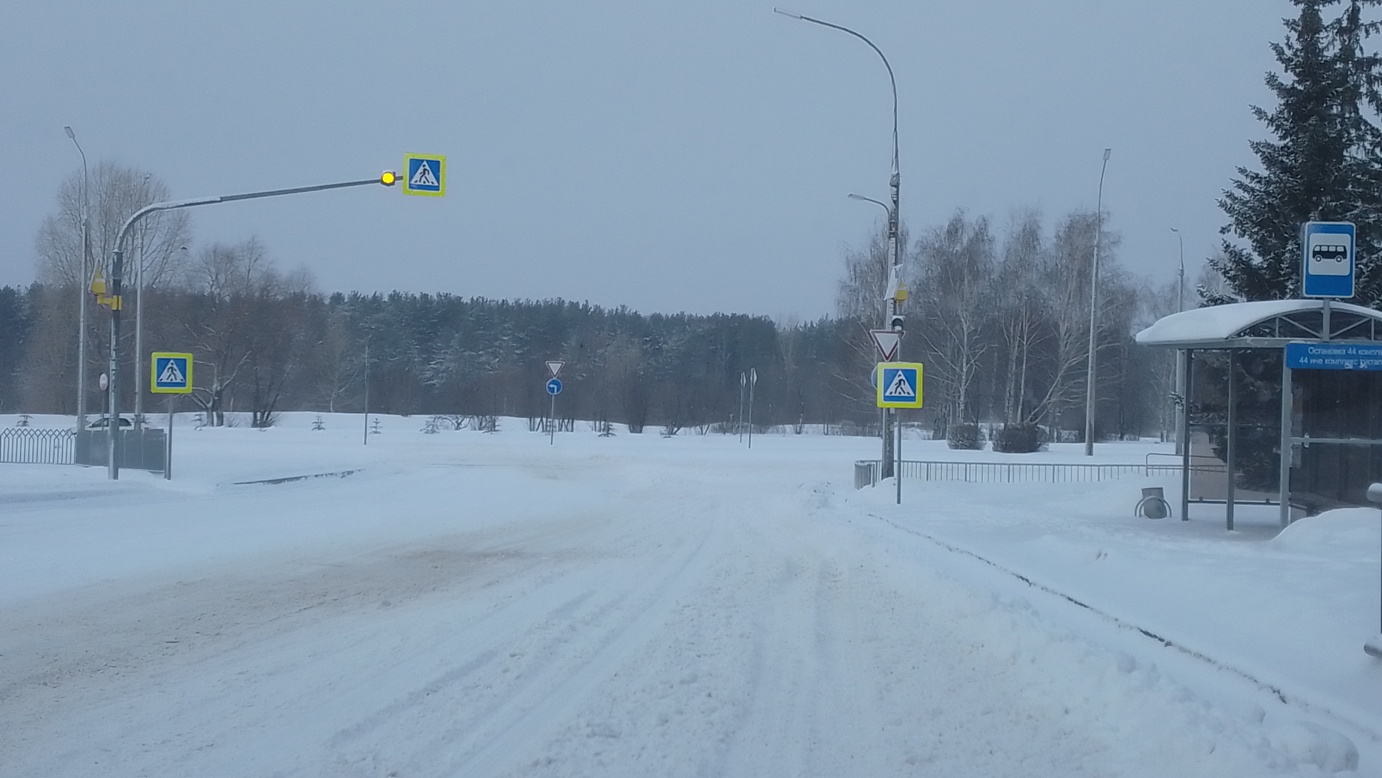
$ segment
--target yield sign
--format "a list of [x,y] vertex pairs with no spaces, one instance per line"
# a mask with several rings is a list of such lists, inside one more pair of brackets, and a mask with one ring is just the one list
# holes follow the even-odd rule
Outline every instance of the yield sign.
[[890,330],[870,330],[870,334],[881,356],[882,361],[889,362],[896,359],[901,336],[901,332]]
[[564,365],[564,361],[550,360],[552,361],[546,361],[546,366],[550,374],[555,379]]

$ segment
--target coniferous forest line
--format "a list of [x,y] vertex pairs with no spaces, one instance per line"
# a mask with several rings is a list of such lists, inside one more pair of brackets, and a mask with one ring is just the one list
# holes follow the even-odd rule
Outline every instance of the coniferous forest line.
[[[705,429],[739,420],[742,377],[756,371],[753,421],[757,427],[823,425],[843,433],[874,431],[878,420],[869,375],[876,359],[864,323],[838,318],[787,324],[748,315],[651,315],[566,301],[503,301],[430,294],[319,294],[285,289],[277,276],[253,290],[219,297],[206,292],[158,290],[146,292],[145,351],[191,351],[195,356],[195,405],[213,425],[236,413],[253,425],[269,425],[279,411],[359,412],[363,407],[367,373],[370,410],[381,413],[540,417],[548,413],[546,360],[563,360],[559,418],[627,425],[630,431]],[[18,336],[0,341],[0,412],[75,413],[75,288],[35,284],[26,289],[0,288],[0,329]],[[1124,343],[1117,353],[1146,359],[1113,360],[1100,371],[1114,377],[1101,406],[1125,427],[1107,434],[1156,431],[1158,409],[1146,391],[1119,392],[1131,383],[1144,385],[1157,355]],[[939,379],[926,379],[928,407],[907,416],[939,432],[955,421],[1001,420],[1006,380],[996,360],[984,360],[987,367],[971,380],[969,412],[956,416]],[[102,309],[88,335],[89,413],[98,413],[101,400],[93,378],[105,370],[109,339]],[[126,327],[124,350],[122,410],[132,409],[133,333]],[[926,360],[908,349],[920,338],[910,337],[902,348],[907,359]],[[162,408],[160,399],[146,393],[145,408]],[[1142,370],[1136,379],[1117,374]]]

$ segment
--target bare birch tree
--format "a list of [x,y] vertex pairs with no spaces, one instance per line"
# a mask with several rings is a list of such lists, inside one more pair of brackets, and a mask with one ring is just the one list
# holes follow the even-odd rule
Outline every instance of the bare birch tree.
[[1028,403],[1030,366],[1033,355],[1048,334],[1040,325],[1047,312],[1040,288],[1039,275],[1044,262],[1046,249],[1040,215],[1033,209],[1014,214],[1004,242],[1002,263],[998,271],[995,295],[999,313],[1002,342],[1006,357],[1003,381],[1003,417],[1005,422],[1035,422],[1038,411],[1034,403]]
[[920,337],[930,358],[926,373],[927,386],[937,388],[946,405],[947,424],[975,418],[971,390],[990,345],[985,333],[991,299],[995,247],[987,218],[981,216],[971,221],[961,212],[955,214],[945,225],[930,232],[918,241],[918,256],[922,274],[916,297],[922,307],[924,324],[916,334]]
[[1041,273],[1042,286],[1050,314],[1044,354],[1046,389],[1033,409],[1032,418],[1045,418],[1051,427],[1059,428],[1063,411],[1078,399],[1083,387],[1081,367],[1085,365],[1088,354],[1089,288],[1095,233],[1095,214],[1088,212],[1076,212],[1065,217],[1057,227]]

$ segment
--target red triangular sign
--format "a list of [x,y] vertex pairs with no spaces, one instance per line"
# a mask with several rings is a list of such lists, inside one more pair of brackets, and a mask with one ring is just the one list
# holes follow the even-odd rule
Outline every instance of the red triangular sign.
[[899,332],[892,330],[870,330],[870,334],[880,354],[882,362],[895,361],[901,336]]
[[554,360],[545,362],[550,374],[553,378],[557,377],[560,371],[564,365],[564,361],[559,361]]

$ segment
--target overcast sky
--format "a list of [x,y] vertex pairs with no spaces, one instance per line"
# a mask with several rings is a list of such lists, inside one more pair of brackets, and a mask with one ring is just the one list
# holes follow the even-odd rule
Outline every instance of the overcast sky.
[[435,152],[449,157],[446,198],[405,197],[400,190],[368,187],[191,209],[194,248],[259,236],[281,268],[308,267],[321,290],[422,291],[504,298],[565,298],[650,312],[739,312],[808,319],[831,313],[845,248],[862,247],[883,222],[883,209],[845,198],[852,191],[885,201],[891,154],[891,95],[884,65],[865,44],[843,33],[774,14],[773,3],[855,29],[881,48],[895,70],[899,104],[902,217],[915,237],[961,207],[1004,224],[1013,208],[1038,206],[1051,222],[1073,209],[1095,207],[1103,148],[1113,148],[1102,193],[1108,228],[1122,234],[1121,265],[1161,283],[1176,276],[1178,226],[1193,268],[1213,250],[1225,219],[1215,202],[1240,165],[1254,165],[1247,141],[1266,136],[1248,106],[1274,104],[1262,81],[1292,6],[1284,0],[1132,0],[949,1],[733,0],[523,0],[392,2],[8,0],[0,15],[0,286],[34,280],[34,238],[43,217],[55,212],[58,185],[82,165],[62,126],[73,126],[92,166],[104,160],[156,173],[179,199],[365,178],[401,166],[404,152]]

